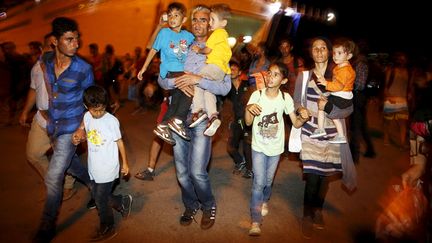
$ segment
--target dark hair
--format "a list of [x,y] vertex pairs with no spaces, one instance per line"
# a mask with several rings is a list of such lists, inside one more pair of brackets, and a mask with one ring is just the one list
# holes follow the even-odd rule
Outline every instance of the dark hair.
[[65,33],[71,31],[71,32],[78,31],[78,25],[76,21],[72,19],[64,17],[58,17],[52,21],[52,34],[58,39]]
[[229,63],[230,66],[236,66],[240,68],[240,64],[235,60],[230,60]]
[[282,77],[283,79],[288,78],[289,72],[287,66],[283,63],[279,61],[274,61],[276,62],[272,62],[269,66],[269,70],[271,66],[277,66],[282,75]]
[[107,44],[105,47],[105,53],[110,54],[114,54],[114,48],[111,44]]
[[278,47],[279,46],[286,42],[287,43],[293,48],[294,46],[294,40],[290,37],[285,37],[281,39],[280,39],[278,43]]
[[174,10],[178,10],[185,18],[187,11],[185,5],[184,5],[181,3],[178,2],[174,2],[170,4],[169,3],[167,11],[168,13]]
[[89,48],[94,50],[98,50],[98,45],[95,43],[91,43],[90,45],[89,43]]
[[212,12],[216,14],[221,20],[228,20],[231,16],[231,10],[229,6],[225,4],[215,4],[210,7],[211,11]]
[[351,40],[347,38],[337,38],[339,39],[335,39],[335,40],[333,43],[333,48],[336,47],[342,47],[344,51],[348,53],[349,54],[353,54],[354,56],[356,48],[356,44]]
[[40,50],[42,49],[42,43],[38,41],[32,41],[28,43],[28,45],[31,49],[32,48]]
[[83,100],[87,108],[94,108],[102,106],[108,106],[109,99],[108,98],[108,94],[104,88],[94,85],[96,86],[91,86],[89,87],[84,91]]

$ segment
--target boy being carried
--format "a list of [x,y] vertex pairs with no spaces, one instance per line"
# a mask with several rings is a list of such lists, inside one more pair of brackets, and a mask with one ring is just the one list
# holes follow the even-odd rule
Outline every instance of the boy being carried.
[[[183,74],[184,68],[184,64],[187,54],[189,45],[194,41],[194,36],[186,30],[182,30],[182,25],[187,21],[186,12],[186,8],[182,3],[174,2],[168,5],[167,20],[169,27],[161,29],[156,38],[143,66],[137,76],[139,80],[142,80],[143,73],[145,72],[155,54],[160,51],[161,60],[160,69],[160,76],[162,79],[167,78],[174,78]],[[185,130],[184,125],[192,99],[178,89],[172,89],[171,94],[172,98],[167,112],[163,120],[153,131],[158,136],[169,144],[175,144],[175,142],[168,128],[169,128],[186,140],[190,139]]]
[[[319,106],[318,117],[318,128],[309,136],[312,138],[317,138],[325,136],[326,134],[324,127],[325,113],[330,114],[334,106],[343,109],[350,107],[354,103],[352,102],[353,94],[352,92],[355,78],[355,72],[349,61],[353,56],[353,52],[355,48],[355,44],[353,41],[345,39],[338,39],[333,46],[333,60],[337,65],[333,70],[333,77],[331,82],[326,81],[324,77],[315,72],[318,84],[323,85],[327,91],[330,91],[327,101],[323,107]],[[328,143],[338,144],[345,143],[347,142],[346,136],[343,131],[342,123],[340,119],[332,119],[335,125],[338,134]],[[320,99],[326,100],[324,97]]]
[[[206,42],[206,46],[202,49],[195,45],[191,47],[192,50],[198,53],[207,55],[207,63],[200,72],[200,75],[210,80],[219,81],[223,80],[224,76],[231,73],[230,68],[228,64],[232,55],[231,49],[228,43],[228,34],[225,28],[230,17],[230,8],[225,4],[216,4],[211,7],[210,20],[210,28],[213,32]],[[195,87],[194,92],[192,111],[192,119],[190,127],[194,127],[206,118],[208,117],[209,120],[207,128],[203,133],[207,136],[213,136],[221,123],[218,117],[216,102],[216,96],[209,92],[198,87]]]

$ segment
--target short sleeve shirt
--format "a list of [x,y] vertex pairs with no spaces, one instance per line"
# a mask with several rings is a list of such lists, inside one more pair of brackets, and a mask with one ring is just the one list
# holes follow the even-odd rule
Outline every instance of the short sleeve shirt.
[[190,45],[194,39],[194,36],[189,32],[185,30],[178,32],[173,31],[169,28],[162,28],[158,34],[153,44],[152,48],[160,52],[161,59],[160,70],[160,77],[165,78],[168,72],[178,72],[184,70],[184,65],[188,51]]
[[110,182],[119,177],[120,166],[119,165],[119,155],[118,151],[117,140],[121,139],[121,133],[118,119],[109,113],[106,113],[105,115],[98,119],[93,118],[89,111],[84,114],[84,125],[87,133],[88,155],[88,168],[90,179],[95,181],[97,183],[105,183]]
[[228,33],[223,29],[216,29],[209,37],[205,45],[212,50],[207,56],[207,63],[216,65],[227,74],[230,74],[229,60],[231,59],[232,53],[228,43]]
[[269,98],[265,93],[265,89],[261,91],[258,90],[253,93],[250,98],[248,104],[253,104],[255,103],[261,106],[262,110],[261,114],[254,118],[252,129],[252,149],[258,152],[261,152],[268,156],[275,156],[283,153],[285,136],[283,113],[288,114],[294,112],[294,103],[292,97],[287,93],[282,94],[281,90],[276,98]]

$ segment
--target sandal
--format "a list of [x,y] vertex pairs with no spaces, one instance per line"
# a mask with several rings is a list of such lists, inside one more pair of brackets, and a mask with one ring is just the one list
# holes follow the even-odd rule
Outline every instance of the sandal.
[[152,181],[155,174],[153,173],[155,172],[151,172],[147,170],[144,171],[140,172],[139,171],[136,175],[135,173],[135,178],[142,180],[145,180]]

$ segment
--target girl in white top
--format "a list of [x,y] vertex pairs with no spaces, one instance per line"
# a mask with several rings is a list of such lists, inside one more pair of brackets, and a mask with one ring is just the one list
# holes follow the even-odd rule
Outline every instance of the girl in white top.
[[294,109],[294,105],[292,97],[287,93],[280,91],[280,86],[288,81],[288,71],[286,67],[283,63],[277,62],[271,64],[266,79],[266,88],[262,90],[258,90],[253,93],[250,98],[245,113],[245,122],[248,126],[253,125],[252,130],[252,145],[253,181],[251,201],[251,208],[252,225],[248,235],[255,236],[261,235],[260,225],[262,221],[262,217],[268,214],[268,203],[271,193],[271,187],[276,169],[279,161],[280,155],[284,150],[284,124],[283,113],[288,114],[295,128],[301,127],[305,121],[309,120],[309,115],[307,110],[303,108],[298,109],[298,117]]

